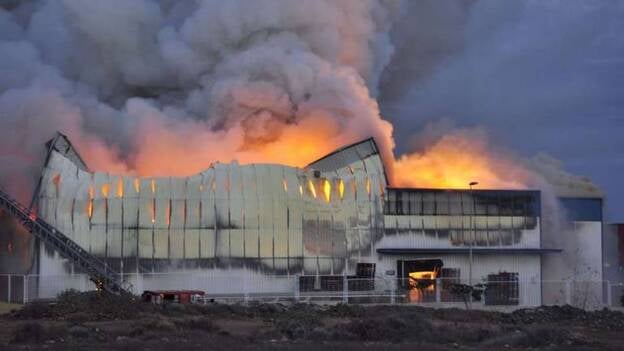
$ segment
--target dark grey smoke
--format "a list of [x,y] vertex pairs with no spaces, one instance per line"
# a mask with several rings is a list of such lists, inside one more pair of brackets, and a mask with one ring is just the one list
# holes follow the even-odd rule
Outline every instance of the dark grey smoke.
[[624,221],[624,127],[624,1],[505,1],[487,0],[472,2],[448,1],[413,1],[393,32],[396,51],[382,79],[380,102],[383,116],[394,123],[398,153],[407,151],[413,136],[431,122],[444,118],[458,127],[485,126],[499,144],[528,156],[541,152],[546,152],[563,161],[567,171],[588,176],[604,189],[610,220]]
[[[179,175],[181,163],[192,164],[197,172],[214,161],[279,162],[281,142],[300,141],[296,132],[315,132],[328,150],[366,137],[375,136],[386,156],[390,156],[393,148],[390,125],[381,118],[374,98],[380,75],[393,53],[389,32],[401,0],[207,0],[199,1],[147,0],[26,0],[0,2],[0,184],[22,191],[20,198],[25,200],[41,165],[42,145],[57,129],[67,134],[96,171]],[[322,155],[319,147],[319,154],[301,156],[312,160]]]

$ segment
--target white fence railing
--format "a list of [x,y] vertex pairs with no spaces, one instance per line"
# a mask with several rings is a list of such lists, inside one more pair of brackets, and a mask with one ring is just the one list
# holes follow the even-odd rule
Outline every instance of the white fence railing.
[[[264,275],[255,273],[231,274],[225,272],[221,275],[212,275],[197,273],[124,274],[123,279],[131,284],[134,294],[140,294],[146,290],[203,290],[209,300],[232,302],[265,301],[368,303],[403,303],[439,306],[461,306],[468,304],[475,308],[504,307],[512,308],[567,304],[587,309],[622,306],[622,297],[624,293],[624,283],[612,283],[608,281],[488,281],[472,284],[474,292],[467,291],[467,282],[456,279],[400,279],[389,277],[363,278],[337,275],[330,276]],[[23,303],[34,300],[55,298],[60,292],[70,289],[85,291],[96,289],[86,274],[54,275],[5,275],[0,275],[0,302]]]

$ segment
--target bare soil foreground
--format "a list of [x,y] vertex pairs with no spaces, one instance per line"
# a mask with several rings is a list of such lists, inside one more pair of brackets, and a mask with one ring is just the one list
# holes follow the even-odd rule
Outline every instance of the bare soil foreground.
[[62,295],[56,303],[31,303],[0,318],[0,349],[17,350],[169,350],[187,349],[194,350],[340,350],[413,350],[417,347],[429,350],[529,350],[624,350],[624,313],[606,310],[588,312],[568,306],[518,310],[512,313],[469,311],[457,309],[433,309],[410,306],[374,306],[338,305],[334,306],[261,304],[248,306],[213,304],[205,306],[191,305],[175,305],[159,306],[101,293],[83,293],[69,292]]

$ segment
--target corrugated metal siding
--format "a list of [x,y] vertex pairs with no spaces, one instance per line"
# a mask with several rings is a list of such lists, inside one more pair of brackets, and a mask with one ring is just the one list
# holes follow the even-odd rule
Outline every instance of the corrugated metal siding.
[[[44,174],[39,199],[42,216],[60,228],[91,252],[108,260],[113,267],[124,267],[125,272],[141,267],[157,271],[199,266],[221,268],[242,266],[276,272],[341,273],[351,258],[374,257],[374,242],[383,237],[383,198],[386,184],[380,159],[371,145],[354,151],[354,155],[369,155],[369,159],[355,161],[320,177],[314,171],[276,165],[258,165],[217,164],[198,175],[185,178],[140,178],[79,171],[69,160],[54,152]],[[57,175],[63,184],[59,187],[55,183]]]

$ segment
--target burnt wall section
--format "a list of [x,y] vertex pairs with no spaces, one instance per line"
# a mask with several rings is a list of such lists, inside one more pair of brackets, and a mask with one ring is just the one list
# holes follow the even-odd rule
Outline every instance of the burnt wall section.
[[34,262],[33,260],[34,242],[35,238],[23,228],[20,223],[4,210],[0,209],[0,274],[26,274],[30,273]]
[[389,188],[387,192],[384,210],[385,218],[385,232],[386,236],[409,237],[412,247],[458,247],[471,245],[477,247],[515,247],[540,248],[540,191],[449,190],[437,189],[397,189]]
[[[89,252],[107,260],[113,269],[124,272],[155,272],[219,268],[247,268],[274,273],[338,274],[363,259],[371,260],[374,253],[374,242],[383,235],[383,199],[386,182],[381,161],[372,142],[374,153],[362,153],[362,159],[347,157],[337,170],[320,172],[312,167],[302,169],[278,165],[262,164],[240,165],[235,162],[226,164],[217,163],[199,174],[184,178],[167,177],[144,178],[87,172],[59,152],[53,151],[43,172],[38,200],[40,216],[64,232]],[[44,249],[41,254],[54,261],[54,252]],[[63,263],[65,273],[74,271],[70,263]]]

